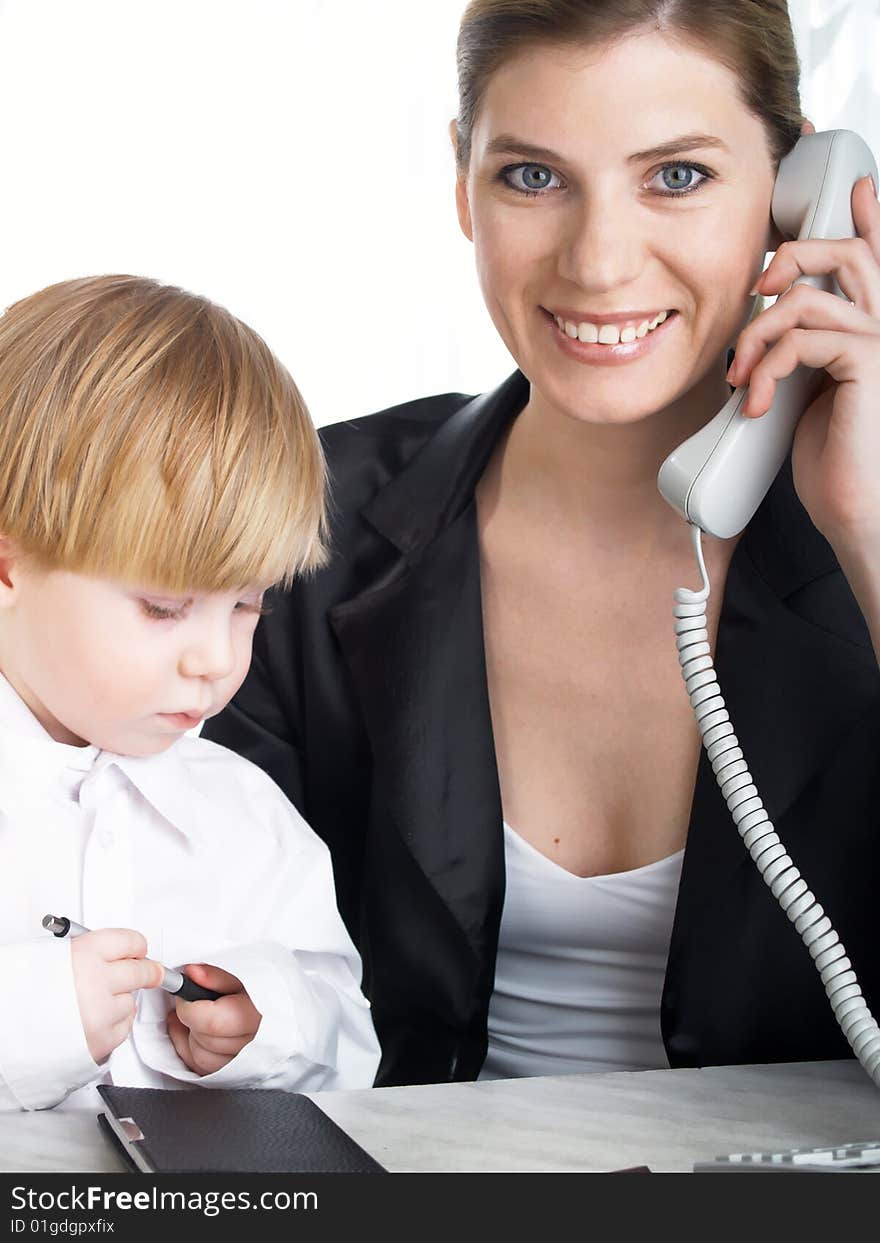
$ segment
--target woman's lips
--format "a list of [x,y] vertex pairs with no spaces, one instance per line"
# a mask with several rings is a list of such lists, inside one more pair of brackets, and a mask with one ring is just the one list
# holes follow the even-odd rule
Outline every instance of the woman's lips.
[[668,312],[666,320],[642,337],[630,342],[614,344],[605,344],[586,342],[570,337],[558,327],[555,317],[549,312],[541,308],[548,332],[552,334],[558,347],[569,357],[577,361],[591,365],[616,366],[637,360],[656,348],[659,343],[677,323],[678,313],[673,310]]

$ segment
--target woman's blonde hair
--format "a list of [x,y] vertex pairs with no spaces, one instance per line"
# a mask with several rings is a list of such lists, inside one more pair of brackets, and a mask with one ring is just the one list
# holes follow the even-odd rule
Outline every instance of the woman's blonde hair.
[[169,591],[232,591],[248,586],[284,582],[324,561],[324,464],[315,429],[292,377],[253,330],[210,300],[138,276],[110,275],[60,282],[14,304],[0,318],[0,533],[44,566],[161,587]]
[[594,47],[629,35],[653,30],[697,47],[730,69],[737,78],[743,102],[764,124],[772,157],[776,163],[796,144],[803,119],[799,96],[799,64],[786,0],[470,0],[461,20],[457,49],[459,108],[457,123],[456,160],[461,175],[468,169],[473,126],[490,77],[503,63],[531,46],[581,44]]

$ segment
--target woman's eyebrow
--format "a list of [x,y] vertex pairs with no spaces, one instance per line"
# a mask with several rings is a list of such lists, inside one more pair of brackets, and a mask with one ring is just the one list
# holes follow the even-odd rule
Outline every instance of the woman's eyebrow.
[[500,134],[489,141],[486,148],[487,154],[514,154],[524,156],[537,161],[544,160],[555,162],[562,162],[565,157],[549,149],[540,147],[523,141],[511,134]]
[[[626,161],[630,163],[640,163],[656,159],[661,159],[695,149],[703,149],[710,148],[728,150],[727,146],[719,137],[707,134],[692,133],[678,136],[654,147],[629,155]],[[514,135],[505,133],[497,135],[489,141],[486,148],[487,154],[514,154],[538,161],[546,161],[556,163],[566,162],[564,156],[548,148],[544,148],[521,140]]]
[[682,135],[651,148],[633,154],[627,157],[628,163],[640,163],[656,159],[660,159],[696,149],[709,148],[729,150],[726,144],[719,137],[707,134],[693,133]]

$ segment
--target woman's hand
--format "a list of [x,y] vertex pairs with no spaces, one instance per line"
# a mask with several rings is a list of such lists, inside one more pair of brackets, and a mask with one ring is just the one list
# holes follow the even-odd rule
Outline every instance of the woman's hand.
[[185,973],[199,985],[225,994],[216,1000],[201,1000],[190,1002],[177,999],[167,1018],[167,1028],[170,1039],[178,1055],[189,1069],[202,1076],[213,1073],[227,1064],[254,1038],[262,1017],[254,1006],[239,979],[217,967],[206,964],[195,964],[186,967]]
[[[728,379],[737,386],[750,385],[744,415],[761,416],[770,408],[777,384],[800,364],[826,371],[819,395],[806,410],[797,427],[792,454],[794,483],[799,497],[815,526],[830,541],[842,565],[858,557],[860,548],[873,547],[880,566],[880,209],[870,177],[857,181],[852,194],[852,212],[858,235],[855,239],[789,241],[782,244],[754,288],[767,296],[780,295],[775,304],[758,315],[740,334]],[[802,284],[785,292],[793,280],[802,275],[833,274],[849,303],[837,296]]]

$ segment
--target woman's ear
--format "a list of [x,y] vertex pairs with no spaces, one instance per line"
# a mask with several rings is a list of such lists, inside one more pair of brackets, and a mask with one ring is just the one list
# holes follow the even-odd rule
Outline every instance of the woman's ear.
[[473,242],[473,232],[467,188],[467,181],[466,176],[458,165],[458,136],[457,123],[454,118],[449,125],[449,132],[451,141],[456,158],[456,168],[457,172],[455,192],[456,206],[459,223],[463,233],[469,240]]

